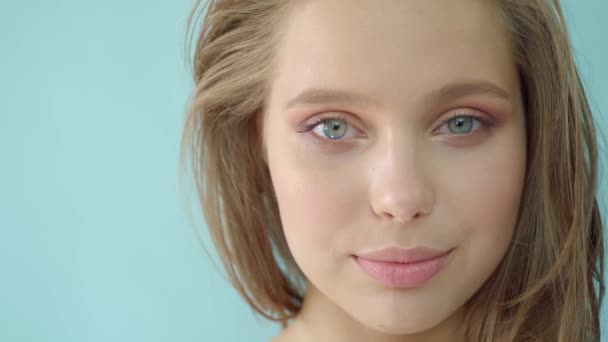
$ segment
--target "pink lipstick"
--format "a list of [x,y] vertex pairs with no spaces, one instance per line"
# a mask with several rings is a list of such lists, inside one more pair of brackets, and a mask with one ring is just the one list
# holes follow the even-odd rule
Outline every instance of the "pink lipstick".
[[409,249],[405,249],[398,247],[389,248],[353,255],[355,261],[360,267],[365,272],[371,277],[381,283],[391,287],[399,287],[406,288],[417,287],[423,284],[441,271],[448,257],[453,250],[443,250],[431,249],[424,247],[420,247]]

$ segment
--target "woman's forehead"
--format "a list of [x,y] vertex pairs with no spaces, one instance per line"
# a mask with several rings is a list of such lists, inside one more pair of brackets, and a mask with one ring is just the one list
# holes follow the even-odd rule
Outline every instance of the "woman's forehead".
[[292,98],[304,89],[315,88],[342,89],[347,85],[349,89],[361,93],[369,94],[386,103],[398,102],[406,94],[424,96],[432,89],[436,91],[447,85],[469,80],[474,80],[488,83],[511,92],[517,87],[517,75],[506,30],[499,22],[497,11],[486,2],[465,0],[431,1],[362,1],[332,0],[328,1],[310,1],[298,7],[294,7],[283,22],[277,48],[275,84],[283,99]]

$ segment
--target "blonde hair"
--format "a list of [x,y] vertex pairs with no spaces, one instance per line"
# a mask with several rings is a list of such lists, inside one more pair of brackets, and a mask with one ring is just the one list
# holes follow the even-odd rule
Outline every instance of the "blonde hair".
[[[598,184],[597,180],[598,158],[596,129],[586,95],[575,64],[562,10],[558,0],[502,0],[494,2],[512,41],[514,57],[519,73],[525,106],[528,149],[527,171],[519,216],[511,245],[495,272],[466,304],[465,341],[599,341],[600,330],[599,312],[604,293],[603,267],[604,259],[603,232],[597,196]],[[300,311],[305,290],[305,278],[289,251],[283,234],[277,202],[264,156],[261,130],[275,58],[274,53],[278,35],[276,28],[287,11],[290,1],[270,0],[209,0],[206,5],[198,0],[188,20],[188,48],[197,34],[193,63],[194,89],[182,136],[182,165],[188,161],[210,235],[231,283],[253,310],[270,320],[281,322],[283,326]],[[194,31],[203,12],[204,16],[198,34]]]

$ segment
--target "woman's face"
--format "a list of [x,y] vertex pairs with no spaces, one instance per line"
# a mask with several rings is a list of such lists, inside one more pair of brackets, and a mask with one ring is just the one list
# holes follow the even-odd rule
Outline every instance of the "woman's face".
[[[328,303],[364,326],[392,334],[410,334],[430,329],[454,314],[487,280],[507,250],[516,223],[525,172],[526,149],[524,116],[517,74],[506,32],[495,9],[486,1],[462,0],[391,0],[383,1],[325,0],[295,4],[278,31],[277,61],[263,132],[268,164],[289,249],[310,283],[311,291],[318,291]],[[369,270],[385,280],[378,280],[364,271],[356,257],[367,251],[390,247],[412,248],[421,246],[450,252],[439,272],[427,280],[412,267],[397,270],[404,265],[372,263]]]

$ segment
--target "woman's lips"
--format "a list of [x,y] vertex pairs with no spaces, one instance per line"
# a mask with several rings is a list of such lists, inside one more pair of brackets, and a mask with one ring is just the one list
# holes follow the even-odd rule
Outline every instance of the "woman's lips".
[[396,246],[391,246],[393,247],[384,248],[361,253],[357,253],[357,256],[368,260],[405,263],[412,263],[436,258],[449,252],[450,250],[435,249],[427,247],[403,248]]
[[418,248],[406,250],[399,248],[391,248],[353,256],[359,267],[371,277],[385,285],[392,287],[400,287],[405,288],[418,287],[440,272],[446,260],[453,250],[443,251],[443,252],[426,248]]

